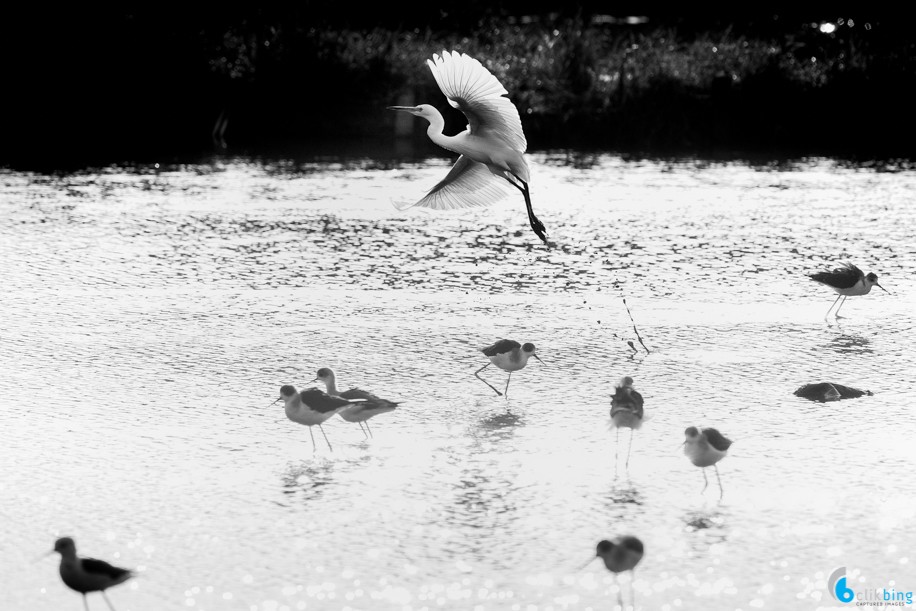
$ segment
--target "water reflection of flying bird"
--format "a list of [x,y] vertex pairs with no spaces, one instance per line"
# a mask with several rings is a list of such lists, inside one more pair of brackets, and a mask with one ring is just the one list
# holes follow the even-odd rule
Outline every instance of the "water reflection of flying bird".
[[416,106],[390,106],[389,109],[411,113],[428,121],[427,134],[434,143],[460,155],[450,172],[423,198],[414,204],[398,205],[399,209],[417,206],[441,210],[487,205],[507,195],[504,186],[507,182],[523,193],[531,227],[541,240],[548,245],[545,227],[533,212],[528,184],[529,170],[524,154],[527,145],[516,106],[505,96],[509,93],[490,72],[477,60],[460,53],[443,51],[442,56],[434,54],[427,62],[439,87],[452,107],[459,109],[469,119],[466,130],[454,136],[443,135],[444,119],[437,109],[427,103]]
[[104,561],[88,558],[79,558],[76,553],[75,541],[69,537],[57,539],[54,549],[47,554],[58,552],[61,556],[61,561],[59,569],[60,575],[65,585],[82,594],[85,610],[89,610],[86,594],[90,592],[99,591],[110,608],[115,610],[104,591],[108,588],[123,583],[133,576],[132,571],[113,566]]
[[615,470],[617,462],[617,448],[619,444],[619,428],[631,428],[631,433],[626,462],[627,468],[632,444],[633,431],[641,427],[644,416],[644,401],[642,395],[633,388],[633,378],[626,376],[620,380],[615,389],[615,393],[612,397],[610,415],[613,427],[617,429],[617,434],[615,442]]
[[714,428],[706,428],[700,429],[690,426],[685,431],[684,453],[694,465],[702,468],[705,482],[703,492],[708,486],[708,480],[704,469],[709,466],[714,466],[720,490],[720,499],[724,493],[716,464],[725,457],[732,441],[727,438]]
[[336,373],[329,368],[320,368],[314,381],[324,381],[329,395],[348,399],[362,399],[363,401],[339,412],[339,416],[346,421],[358,423],[363,431],[363,422],[368,432],[367,437],[372,435],[367,422],[372,416],[395,410],[399,403],[380,398],[369,392],[356,388],[352,388],[341,392],[336,388]]
[[837,314],[848,296],[854,296],[867,295],[871,290],[872,286],[877,286],[886,292],[889,292],[878,283],[878,276],[874,273],[864,274],[859,268],[848,262],[842,266],[831,271],[819,272],[808,276],[813,280],[832,288],[838,296],[825,315],[825,320],[841,298],[844,299],[834,313],[836,318],[842,318]]
[[[489,346],[479,349],[483,354],[489,358],[491,362],[477,370],[474,375],[490,387],[498,395],[505,395],[508,400],[508,387],[511,380],[511,373],[524,368],[531,356],[543,363],[535,353],[536,349],[533,343],[520,344],[516,341],[503,339]],[[500,393],[497,389],[480,377],[479,373],[487,368],[491,363],[509,373],[504,393]]]
[[[617,574],[627,571],[633,571],[644,555],[644,546],[641,540],[633,536],[620,536],[610,540],[602,540],[597,544],[595,557],[600,557],[609,571],[614,574],[615,582]],[[618,585],[618,604],[622,610],[624,607],[621,590]],[[631,577],[631,602],[634,609],[636,607]]]
[[285,404],[285,412],[289,420],[308,426],[313,445],[313,452],[316,448],[311,426],[318,425],[329,447],[333,451],[332,447],[321,425],[325,421],[337,413],[357,403],[356,401],[331,396],[317,389],[310,389],[297,393],[295,387],[288,385],[283,385],[280,390],[281,397],[273,402],[283,400]]

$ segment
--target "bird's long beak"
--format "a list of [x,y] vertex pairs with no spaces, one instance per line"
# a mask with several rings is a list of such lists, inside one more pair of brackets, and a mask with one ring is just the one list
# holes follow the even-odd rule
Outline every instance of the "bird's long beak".
[[284,398],[281,396],[271,403],[268,407],[269,407],[276,403],[277,402],[281,401]]
[[412,112],[416,110],[416,107],[408,106],[388,106],[387,109],[390,110],[409,112]]
[[543,360],[542,360],[535,354],[531,355],[540,362],[546,365]]
[[888,292],[890,295],[890,291],[889,291],[876,282],[875,285],[877,286],[886,292]]
[[33,563],[41,560],[54,553],[56,552],[53,549],[39,556],[32,561]]
[[595,556],[593,556],[586,562],[575,571],[579,572],[583,570],[592,563],[597,556],[596,554]]
[[317,377],[311,381],[312,383],[317,382],[321,381],[319,380],[321,379]]

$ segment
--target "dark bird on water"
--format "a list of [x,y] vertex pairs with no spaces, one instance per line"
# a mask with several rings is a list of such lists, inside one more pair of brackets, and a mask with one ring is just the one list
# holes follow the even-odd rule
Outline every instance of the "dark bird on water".
[[135,575],[131,570],[116,567],[104,561],[90,558],[81,558],[77,556],[74,539],[68,537],[64,537],[57,540],[54,548],[50,553],[59,553],[61,557],[59,572],[64,584],[70,588],[82,594],[85,610],[89,610],[86,594],[90,592],[100,591],[110,609],[115,610],[104,591],[108,588],[123,583]]
[[864,395],[873,396],[872,392],[868,390],[863,390],[834,383],[824,382],[819,383],[807,384],[800,387],[793,394],[800,397],[814,401],[825,402],[853,398],[858,398]]

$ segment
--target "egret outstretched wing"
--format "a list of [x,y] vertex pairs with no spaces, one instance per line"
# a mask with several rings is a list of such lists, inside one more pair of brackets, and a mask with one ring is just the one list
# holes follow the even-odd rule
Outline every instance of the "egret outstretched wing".
[[503,179],[493,175],[485,165],[474,161],[462,154],[445,178],[432,188],[428,194],[416,203],[394,203],[396,209],[401,210],[416,206],[440,210],[450,210],[471,207],[486,206],[508,195],[510,185]]
[[478,60],[457,52],[443,51],[441,57],[435,53],[432,59],[427,62],[440,89],[447,98],[451,106],[460,110],[468,118],[470,134],[484,137],[491,136],[497,138],[513,149],[522,153],[526,151],[527,145],[517,108],[506,96],[508,92],[499,82]]

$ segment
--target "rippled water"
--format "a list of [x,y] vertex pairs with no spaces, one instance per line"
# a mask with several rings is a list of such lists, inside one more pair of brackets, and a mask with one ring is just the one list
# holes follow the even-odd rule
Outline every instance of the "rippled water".
[[[916,363],[916,237],[913,202],[916,172],[906,167],[851,166],[823,159],[780,165],[622,160],[614,156],[532,155],[534,206],[558,246],[546,251],[527,227],[521,200],[452,214],[395,211],[391,202],[414,199],[444,175],[448,161],[381,165],[362,161],[302,163],[228,159],[165,169],[115,167],[63,176],[0,171],[0,306],[0,483],[2,610],[79,609],[79,597],[61,585],[53,558],[32,561],[62,535],[75,536],[80,552],[139,569],[142,576],[108,594],[120,611],[175,609],[278,611],[285,609],[613,609],[618,587],[598,560],[579,571],[600,539],[629,532],[643,539],[647,551],[632,583],[637,609],[812,609],[831,604],[824,582],[834,567],[845,566],[854,587],[916,589],[915,417]],[[404,404],[373,421],[374,439],[365,442],[358,427],[335,418],[324,427],[335,448],[313,451],[306,428],[286,420],[275,399],[282,383],[307,387],[320,366],[334,366],[341,378]],[[608,411],[613,382],[623,375],[634,376],[651,418],[634,438],[630,468],[615,470]],[[500,337],[535,342],[544,361],[514,374],[508,403],[472,377],[486,361],[475,349]],[[847,301],[839,324],[822,320],[834,296],[803,275],[848,259],[879,275],[886,289]],[[725,491],[722,502],[678,448],[686,425],[715,426],[736,441],[720,468]],[[808,403],[791,395],[800,384],[825,380],[871,389],[875,396],[829,404]],[[638,340],[620,298],[625,297],[650,354],[633,354],[626,342]],[[501,387],[505,375],[489,367],[482,375]],[[630,578],[619,580],[629,606]]]

